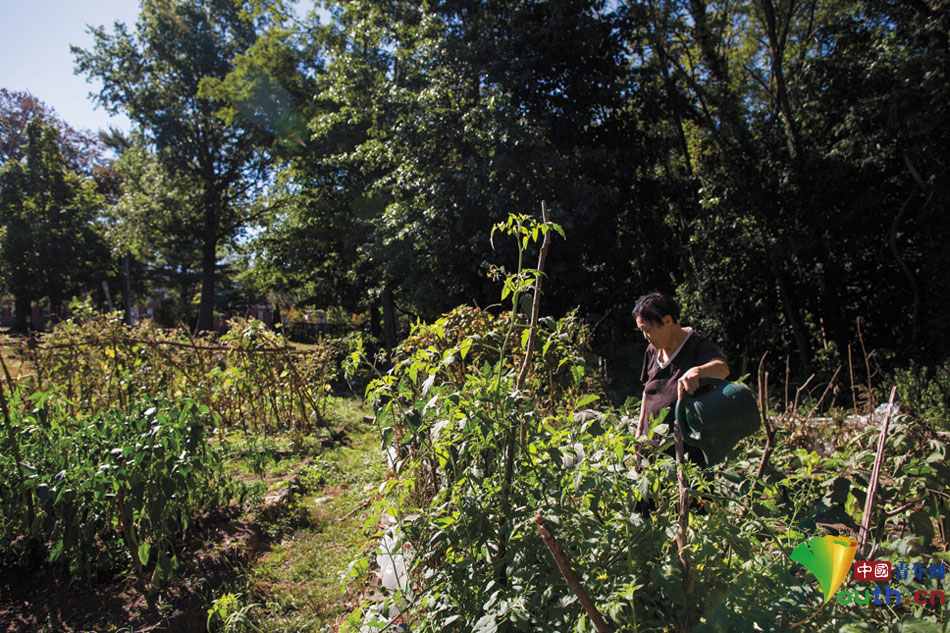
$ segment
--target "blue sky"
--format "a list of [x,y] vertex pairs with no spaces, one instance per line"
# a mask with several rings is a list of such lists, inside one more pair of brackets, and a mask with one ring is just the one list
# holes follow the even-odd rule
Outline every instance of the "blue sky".
[[112,126],[127,131],[130,124],[125,116],[112,117],[102,108],[97,109],[87,95],[100,89],[98,84],[87,83],[84,77],[74,75],[70,44],[87,48],[92,45],[92,38],[86,31],[86,25],[106,25],[109,31],[116,20],[134,24],[138,11],[138,0],[0,0],[0,87],[15,91],[27,91],[54,109],[66,123],[77,129],[94,131]]
[[[0,87],[13,91],[27,91],[54,109],[63,120],[75,129],[95,131],[112,127],[128,132],[130,124],[124,114],[112,117],[101,107],[97,108],[87,95],[100,89],[99,82],[87,83],[85,77],[73,75],[73,58],[69,46],[92,47],[92,38],[85,25],[105,25],[110,32],[115,20],[134,25],[138,12],[139,0],[0,0]],[[313,5],[301,1],[301,5]]]

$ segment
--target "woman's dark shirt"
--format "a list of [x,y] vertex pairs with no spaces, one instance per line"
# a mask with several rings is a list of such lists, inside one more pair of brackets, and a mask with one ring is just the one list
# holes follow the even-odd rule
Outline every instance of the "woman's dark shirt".
[[[658,418],[663,409],[674,406],[677,399],[677,381],[689,369],[717,359],[724,360],[715,346],[707,339],[693,331],[685,340],[680,350],[666,366],[661,368],[658,362],[658,351],[650,344],[645,353],[641,380],[645,385],[642,406],[646,412],[646,420]],[[672,416],[665,421],[671,424]]]

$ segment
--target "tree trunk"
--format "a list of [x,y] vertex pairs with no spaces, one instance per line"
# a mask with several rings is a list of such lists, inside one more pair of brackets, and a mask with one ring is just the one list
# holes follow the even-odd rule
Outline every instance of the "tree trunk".
[[25,332],[31,327],[32,313],[32,302],[29,296],[22,292],[20,293],[15,293],[15,317],[14,330],[20,332]]
[[811,373],[811,350],[800,319],[796,301],[792,297],[785,275],[768,246],[764,244],[764,248],[775,280],[779,298],[800,355],[800,364],[802,371],[806,374]]
[[215,300],[215,287],[219,215],[216,211],[212,210],[205,213],[205,227],[202,254],[201,294],[197,326],[197,331],[209,331],[213,329],[213,324]]
[[383,306],[383,328],[384,344],[388,354],[391,354],[396,344],[396,336],[395,313],[394,302],[391,287],[387,284],[383,290],[381,298]]
[[123,258],[123,274],[122,279],[123,287],[122,291],[124,303],[124,322],[128,325],[132,325],[132,310],[131,287],[130,274],[131,260],[131,256],[128,251]]
[[785,48],[784,38],[779,36],[774,7],[771,0],[761,0],[761,4],[765,18],[766,31],[768,36],[771,72],[775,80],[775,96],[780,114],[785,128],[789,155],[793,164],[797,164],[799,160],[799,150],[800,144],[798,132],[793,118],[784,75],[783,63]]
[[370,307],[369,311],[370,331],[371,336],[376,339],[380,339],[382,336],[382,332],[379,321],[379,307],[377,303],[373,303]]
[[63,302],[62,296],[59,292],[49,297],[50,308],[49,309],[50,313],[48,321],[44,325],[44,329],[51,329],[53,325],[58,324],[61,320],[61,314],[63,310],[62,306]]

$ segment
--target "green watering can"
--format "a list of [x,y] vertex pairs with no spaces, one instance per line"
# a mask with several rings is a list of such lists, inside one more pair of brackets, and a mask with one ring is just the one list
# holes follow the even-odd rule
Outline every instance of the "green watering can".
[[721,462],[740,440],[756,432],[761,424],[755,397],[750,389],[744,385],[716,378],[700,378],[700,385],[692,395],[684,393],[683,398],[678,400],[675,406],[675,418],[679,426],[684,442],[700,448],[705,462],[702,466],[709,467]]

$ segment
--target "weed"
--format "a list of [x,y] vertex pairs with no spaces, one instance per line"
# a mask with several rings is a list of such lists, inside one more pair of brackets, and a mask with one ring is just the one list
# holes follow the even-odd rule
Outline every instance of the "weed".
[[[233,593],[226,593],[214,600],[207,612],[207,631],[219,630],[223,633],[242,633],[249,631],[260,633],[261,629],[254,625],[249,614],[262,606],[256,603],[243,604],[241,596]],[[220,625],[220,630],[214,625]]]

